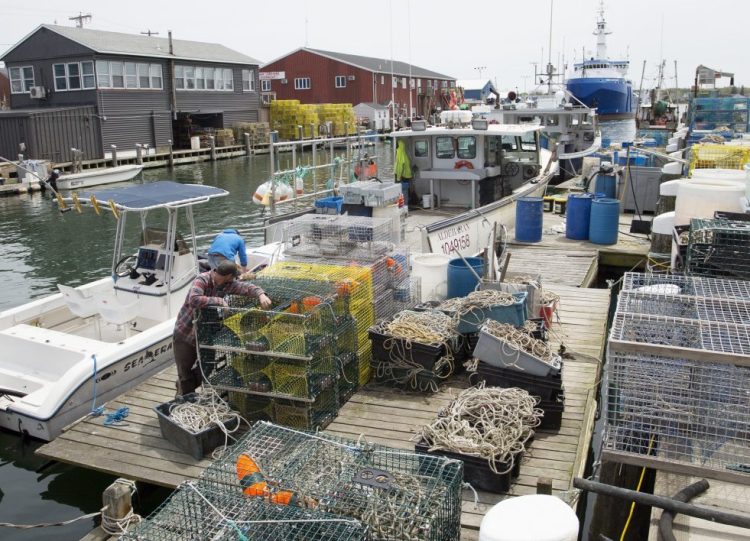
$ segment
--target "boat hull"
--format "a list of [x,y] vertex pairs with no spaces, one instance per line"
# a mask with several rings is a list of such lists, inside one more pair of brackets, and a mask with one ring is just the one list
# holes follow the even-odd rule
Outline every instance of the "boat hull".
[[122,394],[123,390],[134,387],[168,366],[174,362],[174,357],[172,337],[173,320],[160,326],[161,336],[150,343],[139,348],[128,348],[122,351],[116,350],[102,358],[97,358],[97,367],[95,380],[93,361],[91,367],[92,377],[88,377],[72,390],[56,412],[49,418],[38,418],[20,403],[15,406],[13,402],[1,404],[5,408],[0,410],[0,427],[45,441],[51,441],[63,432],[64,428],[90,413],[94,407],[100,406]]
[[82,172],[61,176],[57,181],[57,186],[58,190],[68,190],[128,181],[134,178],[143,169],[143,165],[124,165],[111,168]]
[[632,91],[632,83],[624,78],[585,77],[569,79],[566,83],[568,91],[588,107],[596,108],[599,120],[608,120],[634,118]]

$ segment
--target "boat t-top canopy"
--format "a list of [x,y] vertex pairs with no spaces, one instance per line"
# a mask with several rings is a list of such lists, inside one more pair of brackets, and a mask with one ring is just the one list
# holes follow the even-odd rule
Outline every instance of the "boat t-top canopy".
[[486,130],[473,128],[469,125],[462,127],[434,126],[428,127],[424,130],[415,131],[410,129],[396,131],[389,133],[393,137],[437,136],[442,135],[476,135],[499,136],[521,136],[541,130],[542,126],[530,124],[489,124]]
[[217,187],[195,184],[184,184],[173,181],[159,181],[150,183],[117,188],[84,192],[80,195],[87,199],[94,196],[97,200],[107,202],[112,201],[119,211],[145,211],[157,208],[174,207],[183,207],[208,202],[211,198],[226,196],[229,192]]

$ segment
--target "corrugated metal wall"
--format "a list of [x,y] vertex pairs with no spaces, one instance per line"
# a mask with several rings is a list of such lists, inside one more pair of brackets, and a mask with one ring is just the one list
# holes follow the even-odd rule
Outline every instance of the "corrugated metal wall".
[[26,143],[25,157],[35,159],[46,159],[56,162],[69,161],[72,157],[71,147],[83,150],[85,158],[90,159],[102,156],[96,108],[92,106],[67,109],[41,110],[37,112],[26,112],[18,114],[0,114],[0,155],[14,160],[19,152],[19,143]]
[[[98,92],[98,101],[101,118],[101,135],[104,152],[109,152],[112,144],[116,145],[119,150],[134,150],[136,144],[147,144],[152,147],[166,147],[172,135],[169,95],[166,90],[125,90],[103,89]],[[167,69],[165,64],[162,71],[166,82]]]

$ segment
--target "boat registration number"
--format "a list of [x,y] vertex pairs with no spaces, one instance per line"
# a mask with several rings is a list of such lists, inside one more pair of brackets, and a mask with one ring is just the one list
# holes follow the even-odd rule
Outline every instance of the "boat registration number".
[[491,225],[482,220],[476,220],[470,222],[454,225],[428,234],[429,243],[431,252],[436,253],[442,253],[446,255],[452,255],[459,251],[461,255],[466,256],[477,254],[485,247],[489,239],[492,230]]

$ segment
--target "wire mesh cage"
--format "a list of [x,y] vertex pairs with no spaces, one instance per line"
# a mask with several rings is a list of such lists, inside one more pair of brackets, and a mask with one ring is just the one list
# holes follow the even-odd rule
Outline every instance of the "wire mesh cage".
[[698,297],[745,300],[750,299],[750,281],[736,280],[721,278],[707,278],[696,276],[649,274],[630,272],[624,274],[622,285],[622,291],[632,291],[636,290],[641,293],[693,295]]
[[745,280],[750,280],[750,222],[721,219],[695,219],[691,219],[687,256],[687,262],[686,269],[689,274],[713,277],[726,277]]
[[252,499],[260,496],[249,484],[261,478],[268,484],[262,495],[272,499],[282,492],[291,495],[311,510],[360,521],[368,527],[373,540],[404,541],[418,539],[428,541],[454,540],[460,538],[461,490],[463,467],[462,462],[433,456],[419,455],[374,444],[346,440],[323,434],[309,434],[266,423],[257,423],[231,450],[229,454],[206,469],[200,485],[213,492],[237,496],[243,494]]
[[750,301],[744,301],[733,299],[729,299],[649,293],[644,293],[633,291],[624,291],[619,294],[618,305],[618,311],[697,320],[712,322],[720,322],[744,325],[750,322]]
[[610,340],[656,345],[739,355],[750,355],[750,326],[710,321],[679,319],[672,317],[618,312],[614,317],[610,334]]
[[724,471],[738,469],[741,465],[750,463],[750,402],[747,391],[750,385],[750,368],[727,364],[669,358],[664,356],[622,352],[611,348],[608,357],[608,403],[606,449],[619,453],[638,455],[654,455],[671,462],[680,462],[712,470]]
[[224,492],[214,492],[198,483],[191,482],[182,485],[151,515],[119,539],[130,541],[178,541],[202,539],[216,541],[243,539],[263,541],[320,541],[332,539],[339,541],[364,541],[369,539],[366,526],[351,518],[342,519],[316,510],[310,510],[290,505],[272,505],[258,498],[246,498]]
[[284,242],[285,252],[293,256],[339,258],[361,261],[369,261],[388,255],[393,249],[394,243],[399,241],[399,234],[390,218],[372,218],[343,215],[327,215],[309,214],[287,221],[284,228]]

